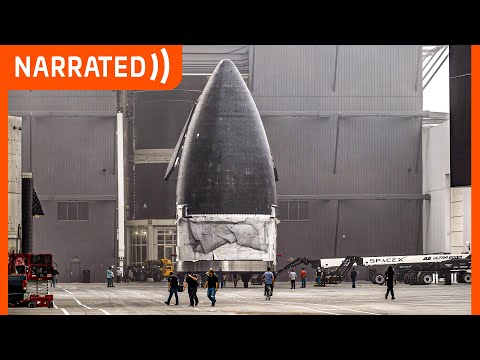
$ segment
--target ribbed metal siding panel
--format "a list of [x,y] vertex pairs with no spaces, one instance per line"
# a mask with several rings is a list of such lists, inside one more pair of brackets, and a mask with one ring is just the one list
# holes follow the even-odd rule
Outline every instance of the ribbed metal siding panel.
[[24,90],[22,91],[9,91],[9,111],[33,111],[44,111],[53,112],[58,111],[83,112],[106,111],[116,111],[116,91],[92,91],[94,90],[84,91],[75,90],[69,91],[58,90],[52,91],[34,91]]
[[132,184],[135,192],[135,202],[133,203],[134,211],[134,219],[175,219],[176,209],[176,196],[175,192],[176,186],[176,181],[164,181],[163,178],[168,164],[165,163],[157,164],[135,164],[135,180]]
[[30,153],[30,140],[31,136],[30,125],[31,121],[29,116],[23,116],[22,119],[22,171],[32,172],[31,168]]
[[[277,254],[282,254],[277,259],[277,268],[283,267],[290,261],[289,258],[306,257],[313,259],[318,259],[327,257],[333,250],[336,226],[336,201],[310,201],[308,209],[309,217],[310,221],[282,221],[278,224],[277,233]],[[313,269],[308,265],[307,270],[308,276],[313,275]],[[283,281],[289,280],[286,275],[279,278]]]
[[427,193],[445,188],[446,184],[445,175],[450,173],[450,127],[449,120],[439,125],[424,131],[422,135],[423,153],[423,167],[424,171],[423,186],[423,191]]
[[450,173],[450,127],[449,121],[446,122],[423,132],[423,168],[424,172],[423,183],[423,192],[431,195],[431,200],[424,203],[425,229],[424,238],[424,248],[426,252],[450,252],[449,241],[450,238],[449,233],[450,224],[446,224],[449,220],[450,206],[450,184],[446,175]]
[[291,118],[264,118],[265,129],[276,164],[280,180],[277,184],[277,194],[288,195],[386,193],[401,194],[410,193],[422,193],[421,151],[419,145],[421,130],[421,118],[369,117],[345,118],[340,119],[336,173],[333,172],[335,158],[336,118]]
[[421,71],[417,71],[420,46],[414,45],[377,45],[367,46],[339,45],[335,89],[334,84],[336,45],[314,46],[309,45],[291,46],[281,46],[255,46],[255,63],[253,77],[253,94],[259,110],[316,110],[345,111],[349,110],[364,111],[372,110],[385,111],[420,111],[422,107],[421,94]]
[[[417,200],[382,200],[370,201],[366,200],[346,201],[340,201],[340,207],[338,223],[337,248],[335,253],[335,239],[337,215],[337,201],[311,201],[309,207],[310,214],[309,221],[282,221],[278,226],[277,253],[282,255],[278,259],[278,269],[289,262],[289,257],[308,257],[312,259],[317,259],[335,257],[343,257],[349,255],[367,256],[402,255],[421,253],[422,249],[422,202]],[[309,274],[314,272],[310,267]]]
[[281,221],[278,228],[277,253],[282,254],[282,258],[287,257],[302,257],[306,256],[312,258],[327,257],[332,252],[334,243],[336,219],[336,201],[311,201],[309,204],[309,221]]
[[59,265],[59,282],[70,282],[70,260],[76,256],[80,261],[81,270],[91,270],[91,282],[105,282],[107,266],[116,265],[116,226],[115,222],[116,206],[115,201],[89,201],[89,221],[57,221],[57,203],[53,201],[42,201],[46,215],[34,220],[33,239],[33,252],[46,253],[52,253],[54,261]]
[[[450,189],[442,188],[435,191],[429,192],[431,199],[424,204],[425,223],[424,246],[425,253],[442,252],[451,252],[449,241],[447,243],[447,226],[446,222],[449,221],[448,216],[449,211],[448,206],[451,206],[448,202]],[[448,228],[451,226],[448,223]]]
[[232,60],[242,74],[248,73],[249,67],[249,45],[182,45],[182,67],[183,73],[212,73],[219,62],[226,58]]
[[[281,181],[277,182],[277,194],[301,194],[404,193],[420,194],[422,190],[421,137],[421,118],[368,117],[340,119],[336,174],[334,174],[336,118],[263,118],[264,124]],[[335,46],[256,46],[253,86],[253,94],[259,110],[289,111],[420,111],[422,107],[421,72],[417,71],[420,46],[340,46],[339,51],[335,92],[333,88]],[[337,256],[354,255],[381,255],[410,254],[421,251],[422,201],[365,201],[341,201],[340,210]],[[311,258],[333,257],[335,252],[336,201],[311,201],[309,222],[282,222],[278,228],[279,266],[285,265],[290,257],[307,256]]]
[[258,110],[273,111],[365,111],[372,111],[373,108],[377,111],[418,111],[420,99],[413,97],[404,98],[392,97],[379,98],[377,97],[335,97],[331,96],[325,97],[266,97],[258,96],[253,93]]
[[254,85],[253,90],[255,96],[288,97],[323,96],[331,96],[333,92],[331,88],[334,74],[335,54],[335,45],[320,46],[302,45],[298,46],[284,45],[261,46],[257,44],[255,51]]
[[184,89],[176,89],[172,91],[140,91],[134,93],[135,111],[135,149],[163,149],[174,148],[181,132],[190,113],[194,103],[200,95],[206,82],[206,77],[186,77],[182,80],[181,87]]
[[361,200],[359,201],[341,201],[340,205],[337,256],[341,257],[349,255],[370,256],[414,254],[422,252],[422,203],[418,200],[379,200],[375,201]]
[[55,195],[116,195],[115,132],[115,118],[75,117],[32,117],[32,130],[34,135],[32,139],[32,159],[36,190],[39,196]]

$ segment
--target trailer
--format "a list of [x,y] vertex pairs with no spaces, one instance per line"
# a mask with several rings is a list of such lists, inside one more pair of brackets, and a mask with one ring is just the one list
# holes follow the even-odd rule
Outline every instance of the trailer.
[[403,273],[403,281],[405,284],[416,285],[427,285],[438,282],[440,278],[444,278],[445,284],[458,283],[464,283],[471,284],[471,258],[470,257],[464,258],[447,260],[440,262],[434,262],[427,264],[411,264],[411,266],[399,265],[396,266],[396,272]]
[[[315,260],[315,265],[320,262],[322,270],[327,276],[327,283],[336,283],[344,280],[352,267],[355,266],[358,273],[357,280],[366,280],[378,285],[383,285],[385,281],[385,272],[390,265],[393,266],[396,276],[396,280],[413,285],[426,285],[432,283],[437,283],[442,277],[447,284],[451,282],[466,283],[471,283],[471,256],[469,252],[458,254],[434,254],[368,257],[348,256],[345,258],[326,258]],[[305,259],[311,262],[311,260],[306,258],[298,258],[285,267],[289,268],[300,262],[306,264]]]
[[363,257],[363,264],[368,271],[368,276],[372,283],[380,285],[384,284],[385,278],[384,273],[391,264],[396,274],[396,280],[413,285],[426,285],[438,282],[441,278],[445,279],[445,283],[450,283],[450,281],[462,283],[471,283],[471,255],[468,253],[460,254],[428,254],[422,255],[400,256],[374,257]]

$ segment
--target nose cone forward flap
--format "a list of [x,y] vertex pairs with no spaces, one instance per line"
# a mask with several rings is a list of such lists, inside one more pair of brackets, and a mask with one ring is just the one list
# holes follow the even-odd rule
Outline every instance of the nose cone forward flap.
[[186,130],[180,164],[177,185],[177,204],[186,204],[189,215],[202,214],[271,214],[271,206],[276,204],[274,166],[266,134],[258,111],[249,90],[235,65],[229,60],[222,60],[217,66],[198,101]]

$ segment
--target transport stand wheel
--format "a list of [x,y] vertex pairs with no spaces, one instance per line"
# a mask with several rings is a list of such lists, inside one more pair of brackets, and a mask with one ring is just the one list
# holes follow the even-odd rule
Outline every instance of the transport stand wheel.
[[424,285],[423,281],[423,277],[425,273],[423,272],[419,272],[417,275],[416,280],[417,278],[417,285]]
[[417,274],[415,274],[413,273],[410,278],[410,285],[418,285],[417,280]]
[[463,277],[463,282],[469,284],[471,284],[471,273],[465,273]]
[[53,301],[51,301],[48,306],[48,308],[53,308],[54,306]]
[[373,278],[373,283],[377,285],[382,285],[384,283],[385,279],[384,275],[380,274],[376,274]]
[[428,285],[432,283],[433,282],[433,278],[432,274],[428,273],[423,273],[423,275],[421,277],[421,284],[426,285]]
[[35,308],[36,306],[36,305],[35,301],[30,301],[30,303],[29,301],[27,305],[28,307],[29,308]]

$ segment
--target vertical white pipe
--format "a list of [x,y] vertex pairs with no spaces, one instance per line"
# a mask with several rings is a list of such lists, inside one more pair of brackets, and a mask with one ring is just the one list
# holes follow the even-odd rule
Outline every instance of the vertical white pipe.
[[123,113],[118,111],[117,116],[117,129],[116,133],[117,141],[117,170],[118,208],[118,257],[123,260],[124,254],[124,230],[125,226],[124,209],[124,170],[123,163],[124,159],[123,142]]

